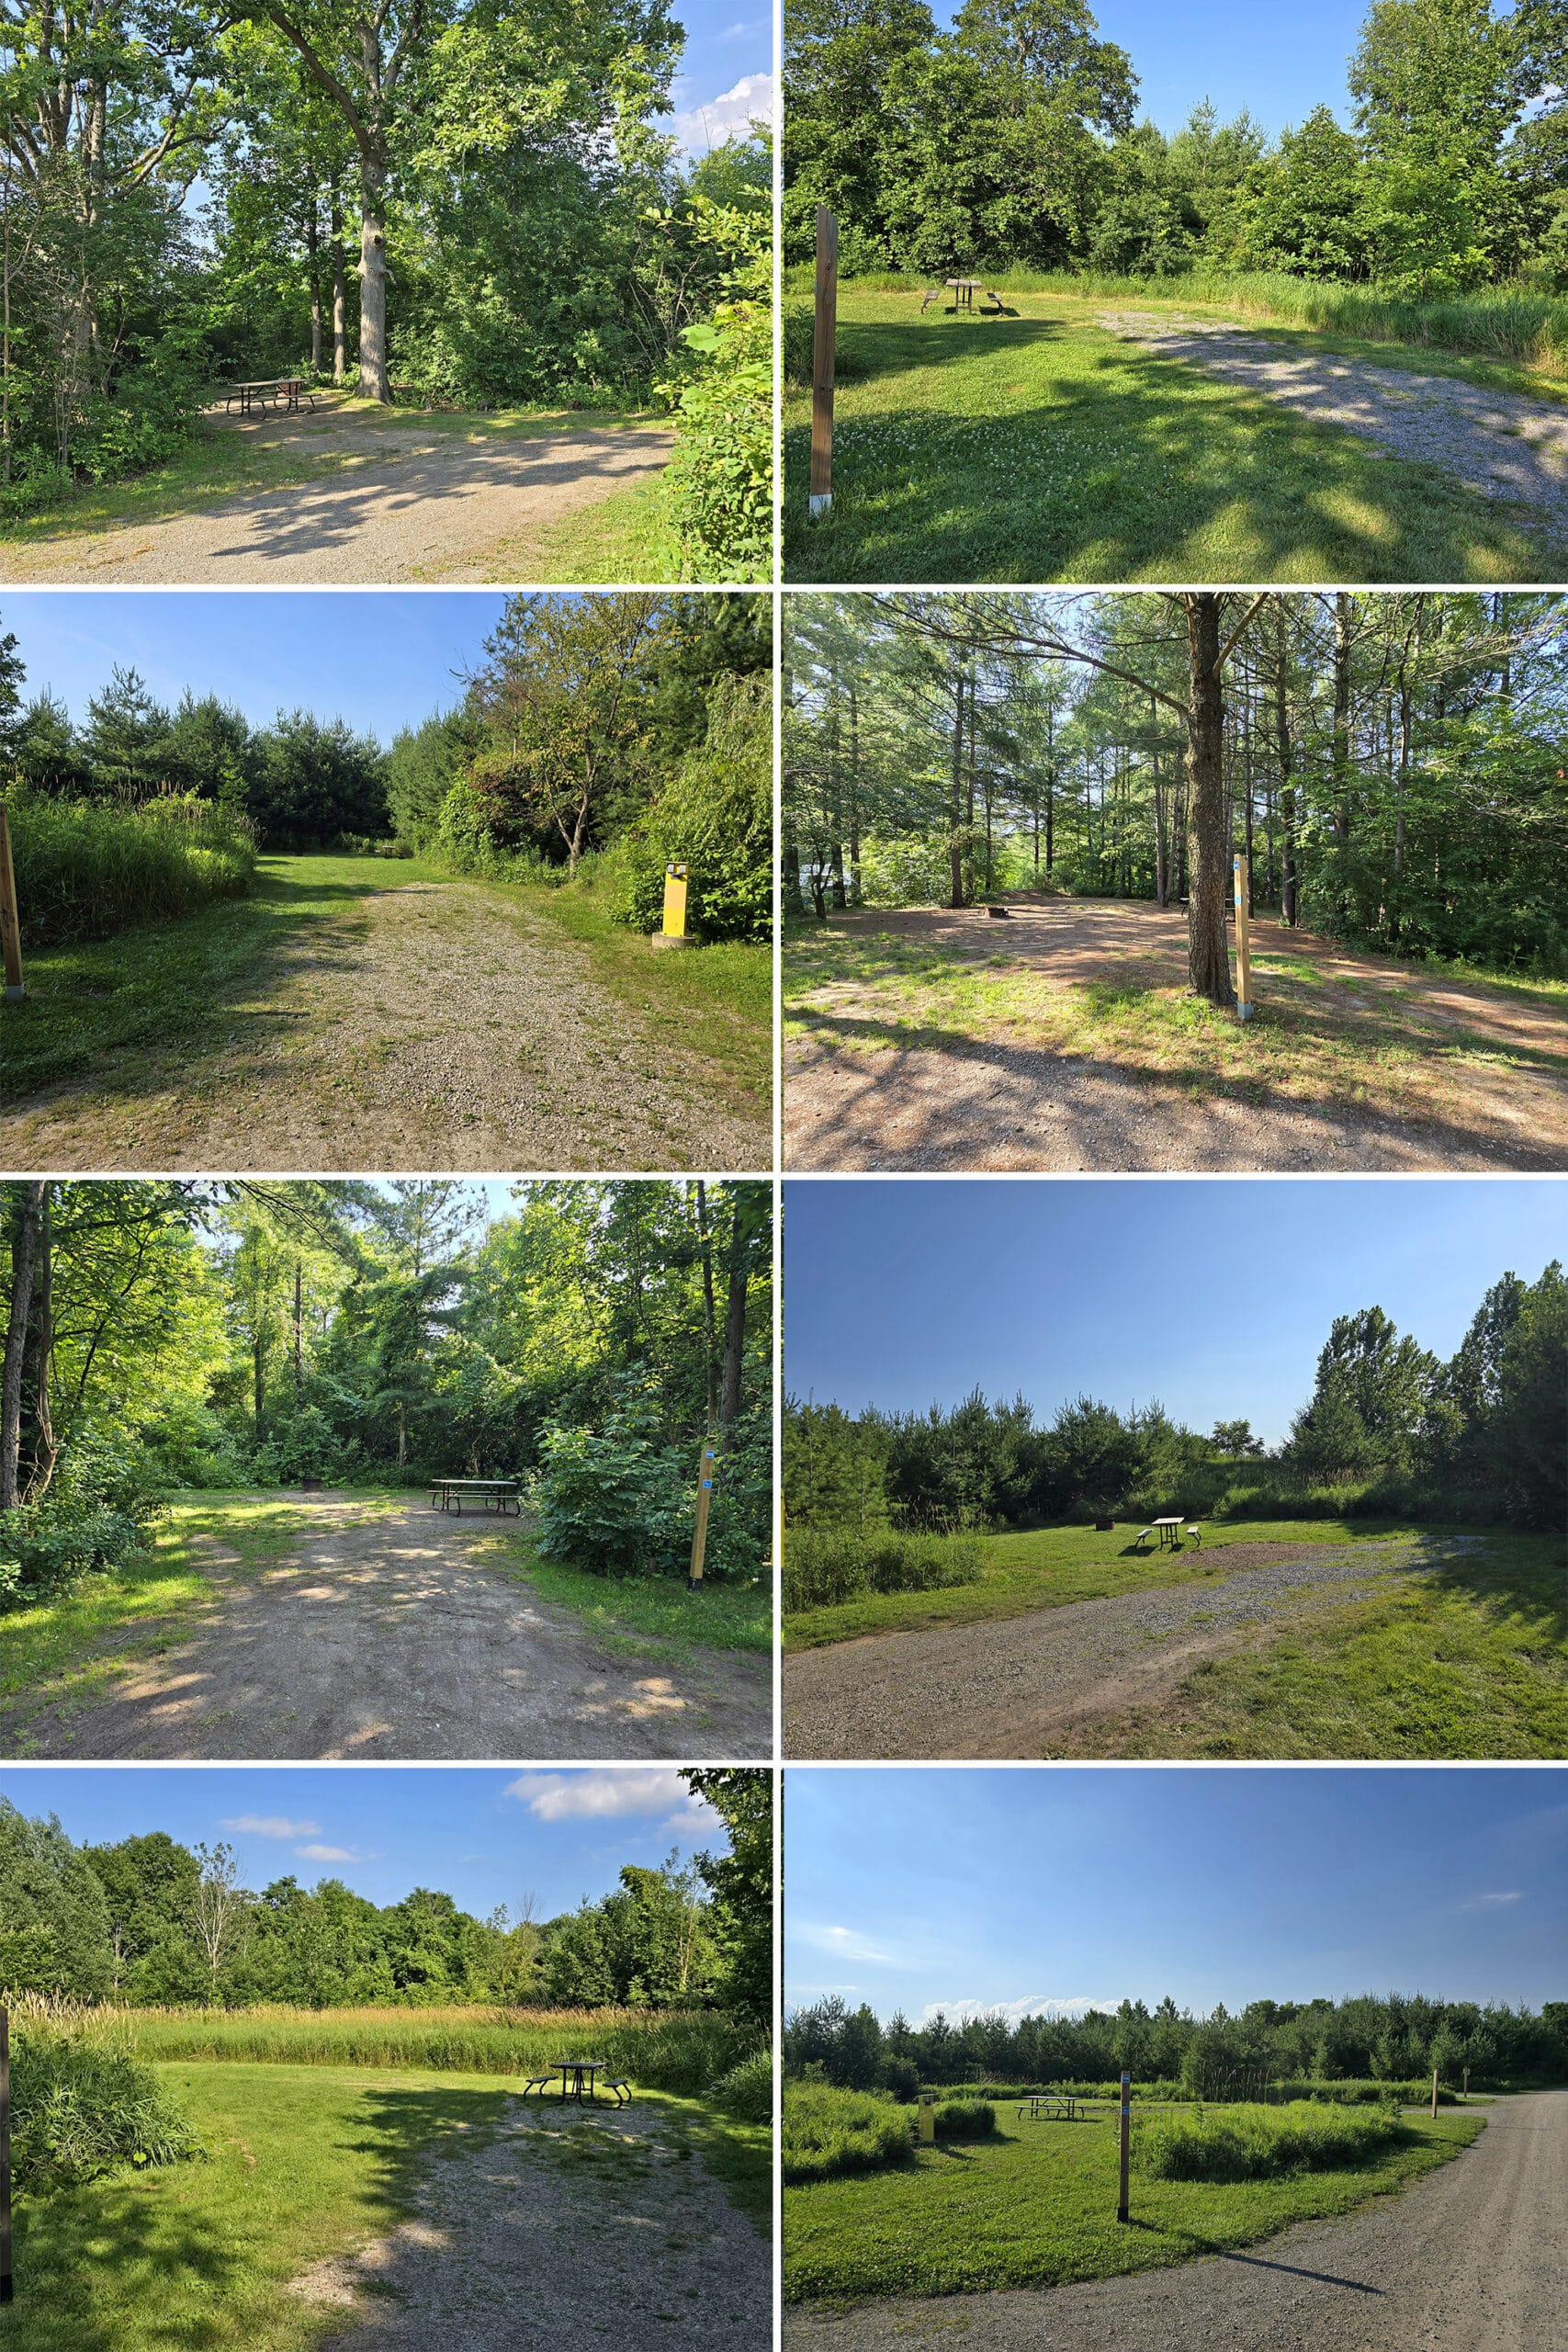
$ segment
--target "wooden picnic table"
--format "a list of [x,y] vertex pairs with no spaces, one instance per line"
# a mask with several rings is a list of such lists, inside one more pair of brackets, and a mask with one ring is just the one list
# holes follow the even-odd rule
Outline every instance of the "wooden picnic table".
[[224,403],[227,413],[238,399],[242,416],[251,415],[259,409],[265,412],[269,402],[288,412],[297,412],[304,402],[313,412],[316,404],[314,394],[305,390],[302,379],[294,376],[237,382],[231,387]]
[[1158,1517],[1151,1522],[1156,1533],[1160,1548],[1177,1548],[1179,1532],[1183,1522],[1181,1515]]
[[1019,2105],[1018,2113],[1021,2118],[1027,2110],[1030,2120],[1038,2120],[1043,2113],[1054,2113],[1069,2120],[1077,2120],[1077,2101],[1073,2094],[1033,2094]]
[[468,1494],[479,1501],[482,1510],[494,1508],[502,1515],[512,1507],[514,1515],[521,1516],[519,1481],[515,1478],[438,1478],[431,1480],[431,1507],[461,1514],[464,1495]]
[[967,277],[953,277],[944,281],[945,287],[955,293],[954,311],[969,310],[973,311],[975,292],[984,290],[984,281],[978,278]]

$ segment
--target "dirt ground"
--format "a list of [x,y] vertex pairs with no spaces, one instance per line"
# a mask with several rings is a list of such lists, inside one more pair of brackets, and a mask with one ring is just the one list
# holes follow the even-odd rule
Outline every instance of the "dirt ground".
[[609,2342],[627,2352],[764,2352],[772,2335],[772,2249],[694,2155],[682,2156],[657,2106],[580,2109],[510,2100],[500,2132],[446,2149],[430,2166],[412,2219],[354,2256],[318,2263],[288,2290],[324,2312],[343,2305],[358,2322],[324,2338],[321,2352],[597,2352]]
[[1299,345],[1224,322],[1132,311],[1109,311],[1099,314],[1099,324],[1162,356],[1174,357],[1269,398],[1301,414],[1348,429],[1394,457],[1441,467],[1482,495],[1519,502],[1557,538],[1568,536],[1568,407],[1531,396],[1478,386],[1462,379],[1378,365],[1358,357],[1303,350]]
[[114,1639],[104,1682],[83,1696],[42,1694],[0,1716],[0,1752],[73,1759],[682,1758],[757,1756],[772,1748],[772,1673],[765,1656],[708,1650],[697,1663],[660,1645],[601,1645],[573,1614],[485,1564],[479,1548],[498,1532],[496,1519],[449,1516],[421,1504],[393,1510],[328,1493],[294,1500],[306,1527],[293,1554],[247,1577],[235,1553],[211,1544],[206,1553],[212,1596],[198,1616],[162,1626],[145,1621]]
[[592,978],[585,953],[542,919],[457,881],[392,884],[356,901],[352,911],[313,919],[259,978],[254,994],[222,1008],[210,1057],[124,1055],[107,1083],[100,1076],[51,1089],[0,1117],[0,1164],[17,1168],[295,1170],[735,1170],[772,1164],[769,1125],[716,1102],[713,1066],[649,1038],[635,1012]]
[[[1548,1010],[1527,995],[1356,951],[1263,918],[1253,923],[1255,1025],[1217,1047],[1211,1035],[1125,1035],[1066,1050],[1052,1036],[1073,1029],[1070,990],[1185,993],[1187,915],[1140,902],[1051,899],[1016,893],[1005,922],[984,910],[865,910],[833,916],[830,933],[926,953],[941,976],[1025,980],[1038,1016],[978,1017],[944,1030],[940,1011],[925,1024],[910,1013],[927,973],[792,988],[786,953],[785,1011],[806,1032],[784,1046],[784,1164],[793,1169],[1133,1170],[1561,1170],[1568,1167],[1568,1003]],[[1334,1062],[1302,1060],[1321,1047]]]
[[786,2312],[785,2352],[1539,2352],[1568,2342],[1568,2248],[1561,2221],[1568,2207],[1568,2090],[1495,2101],[1477,2142],[1404,2192],[1347,2218],[1298,2225],[1246,2251],[1208,2256],[1179,2267],[1047,2290],[993,2292],[926,2300],[896,2298],[842,2312]]
[[342,466],[306,484],[240,493],[166,520],[58,535],[0,551],[0,580],[107,585],[471,583],[526,578],[526,543],[571,513],[661,470],[674,447],[671,433],[649,426],[463,435],[407,420],[370,423],[359,413],[333,409],[244,420],[224,416],[220,403],[207,414],[210,426],[296,452],[302,460],[342,459]]
[[789,1758],[1036,1758],[1070,1751],[1074,1729],[1127,1708],[1155,1706],[1203,1659],[1223,1655],[1264,1628],[1279,1628],[1324,1608],[1364,1600],[1395,1576],[1432,1570],[1454,1551],[1458,1540],[1446,1545],[1411,1541],[1361,1542],[1344,1547],[1270,1542],[1228,1545],[1216,1555],[1213,1575],[1188,1585],[1155,1587],[989,1622],[857,1637],[784,1657],[784,1749]]

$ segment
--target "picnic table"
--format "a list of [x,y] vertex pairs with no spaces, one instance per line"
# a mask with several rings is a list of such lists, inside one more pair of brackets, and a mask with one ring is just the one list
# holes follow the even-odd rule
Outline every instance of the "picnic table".
[[573,2061],[563,2060],[551,2063],[561,2075],[562,2086],[559,2097],[563,2104],[570,2098],[579,2101],[593,2101],[595,2098],[594,2077],[604,2070],[603,2062]]
[[1018,2113],[1021,2118],[1027,2113],[1030,2120],[1038,2120],[1043,2115],[1053,2115],[1070,2120],[1077,2120],[1077,2102],[1074,2094],[1034,2094],[1019,2104]]
[[954,292],[955,297],[954,311],[973,310],[975,292],[985,290],[983,279],[968,277],[953,277],[944,281],[946,288]]
[[228,413],[238,400],[242,416],[250,416],[259,409],[265,413],[269,403],[288,412],[297,412],[304,402],[313,412],[316,404],[314,394],[305,389],[302,379],[295,376],[237,382],[231,388],[225,401],[225,409]]
[[1180,1531],[1183,1522],[1181,1515],[1157,1517],[1151,1523],[1156,1534],[1160,1548],[1177,1548]]
[[431,1481],[431,1507],[461,1515],[464,1495],[479,1501],[482,1510],[495,1509],[503,1516],[510,1506],[514,1515],[521,1516],[519,1482],[516,1478],[437,1477]]

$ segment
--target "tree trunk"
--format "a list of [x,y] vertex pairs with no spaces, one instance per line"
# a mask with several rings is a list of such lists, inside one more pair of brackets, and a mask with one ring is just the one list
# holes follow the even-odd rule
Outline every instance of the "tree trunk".
[[715,1293],[712,1246],[707,1216],[705,1182],[699,1177],[695,1182],[696,1219],[703,1280],[706,1373],[706,1409],[708,1423],[712,1425],[716,1413],[718,1369]]
[[335,385],[343,385],[346,373],[346,290],[341,192],[335,175],[330,188],[330,219],[333,272],[333,379]]
[[23,1375],[46,1193],[46,1180],[26,1182],[20,1188],[19,1220],[12,1246],[12,1285],[3,1368],[0,1372],[0,1510],[15,1509],[17,1503]]
[[721,1426],[728,1430],[739,1414],[746,1315],[750,1271],[750,1234],[739,1196],[733,1201],[730,1245],[728,1255],[727,1312],[724,1340],[719,1419]]
[[303,1377],[302,1362],[303,1349],[302,1280],[301,1261],[297,1255],[294,1283],[293,1358],[294,1380],[297,1404],[302,1401]]
[[964,772],[964,670],[961,666],[955,688],[952,747],[950,826],[950,907],[955,910],[964,906],[962,827]]
[[1348,594],[1341,591],[1336,595],[1333,671],[1333,725],[1334,830],[1337,842],[1348,842],[1350,827],[1349,793],[1349,718],[1350,701],[1351,604]]
[[307,228],[307,243],[310,316],[310,364],[313,376],[319,377],[321,369],[322,345],[322,312],[319,267],[319,227],[313,204]]
[[831,899],[836,909],[844,910],[848,904],[842,842],[835,841],[830,846]]
[[1287,926],[1294,926],[1297,920],[1297,878],[1295,856],[1296,802],[1293,783],[1293,752],[1289,707],[1289,669],[1286,644],[1287,619],[1282,597],[1275,599],[1276,643],[1275,698],[1276,739],[1280,775],[1280,898],[1282,920]]
[[1190,888],[1190,988],[1220,1010],[1234,1006],[1235,999],[1231,975],[1226,928],[1226,850],[1224,763],[1224,705],[1220,670],[1221,605],[1217,592],[1192,592],[1186,598],[1190,664],[1188,718],[1188,826]]
[[384,210],[386,170],[384,158],[378,155],[362,157],[361,178],[363,209],[361,232],[358,396],[385,404],[390,400],[386,338],[386,253]]
[[52,1429],[50,1391],[54,1340],[52,1282],[52,1235],[51,1196],[46,1182],[42,1199],[30,1325],[30,1396],[33,1430],[30,1465],[23,1498],[33,1504],[42,1499],[51,1486],[60,1449]]
[[398,1400],[398,1464],[400,1469],[406,1466],[407,1457],[407,1408],[405,1399],[400,1396]]

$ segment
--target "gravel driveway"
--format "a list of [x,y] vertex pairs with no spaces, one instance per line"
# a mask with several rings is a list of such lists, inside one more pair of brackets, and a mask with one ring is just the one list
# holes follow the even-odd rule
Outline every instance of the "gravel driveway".
[[1227,323],[1125,311],[1098,313],[1098,324],[1157,354],[1187,362],[1225,380],[1259,392],[1301,414],[1346,428],[1396,457],[1440,467],[1483,496],[1528,503],[1551,535],[1568,536],[1568,408],[1528,396],[1480,387],[1459,378],[1425,374],[1326,353],[1306,353]]
[[1109,2280],[1033,2292],[1006,2291],[930,2300],[891,2299],[840,2313],[787,2312],[784,2336],[788,2352],[929,2352],[929,2347],[964,2347],[964,2352],[1542,2352],[1568,2342],[1568,2090],[1496,2101],[1480,2138],[1467,2150],[1393,2199],[1380,2199],[1354,2217],[1298,2225],[1248,2250]]
[[360,2312],[359,2322],[325,2337],[321,2352],[596,2352],[608,2344],[628,2352],[766,2352],[772,2339],[772,2263],[769,2244],[649,2102],[585,2116],[512,2099],[499,2132],[472,2145],[449,2146],[431,2165],[411,2220],[355,2256],[319,2263],[288,2290],[324,2312],[338,2304]]
[[716,1650],[692,1656],[624,1637],[607,1648],[567,1609],[547,1602],[484,1559],[498,1522],[447,1516],[421,1505],[392,1510],[330,1495],[295,1500],[301,1529],[295,1552],[248,1576],[233,1575],[239,1557],[212,1544],[205,1555],[212,1596],[197,1616],[139,1624],[117,1636],[97,1695],[38,1694],[0,1719],[0,1752],[75,1759],[682,1758],[756,1756],[771,1752],[773,1674],[766,1656]]
[[220,1014],[220,1038],[210,1057],[122,1057],[110,1078],[67,1082],[0,1117],[0,1153],[6,1166],[67,1169],[476,1170],[753,1169],[771,1165],[773,1138],[765,1120],[726,1107],[710,1065],[651,1037],[636,1012],[592,978],[585,953],[545,920],[458,881],[394,885],[357,899],[350,912],[316,917],[271,959],[254,991]]
[[793,1758],[1031,1758],[1054,1752],[1077,1722],[1100,1718],[1135,1700],[1144,1703],[1253,1628],[1282,1624],[1321,1607],[1363,1600],[1398,1576],[1432,1571],[1455,1549],[1416,1540],[1366,1541],[1344,1547],[1277,1543],[1236,1544],[1214,1555],[1211,1578],[1047,1608],[994,1622],[854,1638],[784,1657],[784,1753]]
[[66,532],[0,552],[0,578],[52,584],[294,585],[506,582],[541,576],[528,562],[528,542],[567,515],[663,469],[673,448],[673,435],[653,426],[460,434],[424,427],[417,419],[377,422],[330,409],[314,416],[270,418],[245,424],[216,415],[209,424],[297,452],[302,464],[333,465],[311,481],[229,496],[201,511],[92,532]]

